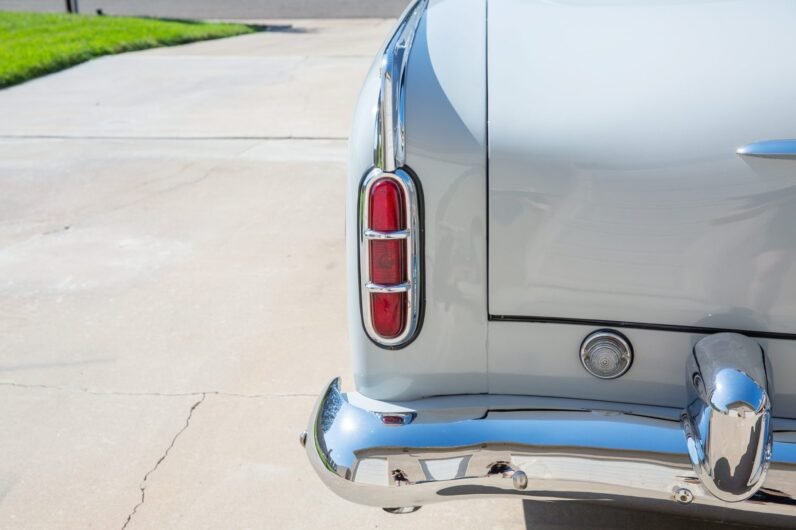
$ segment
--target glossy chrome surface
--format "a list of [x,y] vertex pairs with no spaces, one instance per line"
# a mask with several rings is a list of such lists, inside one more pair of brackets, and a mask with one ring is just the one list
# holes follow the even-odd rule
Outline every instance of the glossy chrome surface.
[[588,335],[584,340],[580,349],[580,358],[583,366],[592,376],[602,379],[615,379],[625,374],[632,364],[633,356],[632,346],[624,336],[614,330],[599,330]]
[[364,290],[369,293],[398,293],[407,292],[412,289],[412,285],[409,283],[404,283],[389,285],[378,284],[370,282],[367,282],[364,286]]
[[675,500],[682,504],[689,504],[693,501],[694,497],[692,492],[686,488],[679,488],[675,490]]
[[[409,7],[399,22],[394,34],[384,50],[380,67],[380,84],[373,162],[374,166],[363,180],[360,191],[358,211],[360,298],[361,318],[365,331],[370,339],[382,346],[399,347],[411,340],[419,328],[422,303],[420,249],[421,239],[420,235],[419,198],[413,178],[403,169],[405,161],[405,77],[408,61],[418,25],[429,0],[415,0]],[[370,191],[374,183],[381,179],[390,179],[398,184],[403,192],[407,229],[393,232],[379,232],[368,227]],[[380,285],[371,282],[369,276],[369,241],[377,239],[405,239],[406,267],[408,282],[397,285]],[[407,296],[404,327],[401,333],[394,337],[384,337],[378,334],[373,326],[371,308],[371,293],[391,293],[406,292]]]
[[[421,270],[419,198],[413,179],[406,171],[399,169],[391,173],[386,173],[376,167],[363,180],[359,206],[360,218],[360,250],[359,254],[361,286],[360,290],[362,318],[364,328],[371,339],[383,346],[401,346],[413,337],[419,327],[421,296]],[[404,217],[407,223],[407,229],[398,233],[396,238],[389,233],[375,232],[369,227],[367,222],[370,217],[370,192],[373,185],[383,179],[388,179],[396,183],[401,188],[404,199]],[[405,267],[408,282],[394,285],[383,285],[372,283],[369,277],[370,263],[369,241],[382,238],[405,239]],[[371,293],[395,293],[402,292],[407,293],[405,316],[405,325],[402,332],[395,337],[387,338],[380,336],[374,329],[371,316]]]
[[769,140],[751,143],[738,148],[736,152],[738,155],[754,157],[780,159],[796,159],[796,139],[784,139],[780,140]]
[[[762,489],[751,500],[727,504],[705,490],[692,469],[678,410],[573,400],[545,400],[529,398],[509,409],[510,396],[458,396],[395,404],[373,401],[356,394],[341,394],[338,380],[334,380],[319,398],[310,421],[307,452],[314,469],[331,490],[350,501],[373,506],[415,506],[462,498],[490,496],[518,496],[551,500],[601,500],[623,505],[668,509],[686,514],[768,524],[792,524],[796,509],[796,434],[781,427],[775,435],[771,468]],[[411,406],[417,417],[410,425],[383,425],[379,417],[391,409],[404,410]]]
[[763,485],[771,458],[773,438],[772,433],[771,403],[768,393],[769,385],[764,354],[759,344],[747,337],[732,333],[721,333],[704,338],[696,345],[688,363],[686,380],[689,391],[689,401],[684,419],[689,454],[693,467],[706,489],[722,501],[736,502],[751,498]]
[[381,77],[382,83],[380,93],[376,140],[374,154],[374,166],[390,173],[405,165],[405,75],[408,61],[416,30],[428,0],[415,0],[399,23],[394,35],[384,51],[381,66]]
[[391,514],[401,515],[414,513],[420,509],[420,506],[410,506],[412,507],[383,508],[384,511]]
[[369,240],[398,240],[405,239],[410,235],[409,231],[405,230],[400,230],[387,232],[374,230],[370,229],[366,229],[363,233],[363,238]]

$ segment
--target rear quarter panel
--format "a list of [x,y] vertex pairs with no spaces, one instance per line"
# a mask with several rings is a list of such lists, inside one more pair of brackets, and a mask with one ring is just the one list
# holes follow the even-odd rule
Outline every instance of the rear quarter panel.
[[347,249],[349,265],[349,327],[356,387],[362,394],[375,399],[407,400],[433,395],[487,392],[486,229],[486,141],[485,0],[431,0],[418,28],[407,69],[406,114],[406,164],[416,176],[423,196],[425,302],[422,326],[415,340],[401,349],[387,350],[376,345],[364,334],[360,313],[358,270],[358,196],[361,180],[373,164],[376,108],[379,88],[379,55],[364,84],[351,132],[347,198]]

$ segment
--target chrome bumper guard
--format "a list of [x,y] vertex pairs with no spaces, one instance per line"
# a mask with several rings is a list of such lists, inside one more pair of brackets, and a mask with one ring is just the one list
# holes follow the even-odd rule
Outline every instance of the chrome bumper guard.
[[[303,443],[315,471],[334,493],[356,503],[386,508],[410,507],[459,498],[505,496],[558,501],[569,500],[608,501],[615,505],[674,512],[692,516],[759,524],[793,526],[796,519],[796,421],[771,418],[765,374],[765,360],[758,346],[742,336],[716,336],[696,347],[688,366],[689,404],[685,411],[669,408],[552,398],[488,395],[438,397],[398,404],[376,401],[355,393],[341,393],[339,378],[332,381],[317,402]],[[738,362],[742,359],[760,359],[761,364]]]

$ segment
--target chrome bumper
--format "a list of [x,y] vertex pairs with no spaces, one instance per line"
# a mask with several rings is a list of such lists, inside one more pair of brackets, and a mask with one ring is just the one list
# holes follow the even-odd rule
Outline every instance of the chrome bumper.
[[461,498],[498,495],[551,500],[591,500],[647,509],[671,511],[694,516],[760,524],[794,525],[796,511],[796,432],[788,431],[789,421],[774,422],[773,456],[763,487],[750,499],[732,503],[719,500],[703,486],[690,461],[680,410],[633,406],[633,412],[622,411],[623,405],[572,400],[485,395],[427,399],[412,403],[412,408],[370,400],[356,393],[343,394],[336,378],[318,399],[304,443],[311,463],[324,483],[339,496],[356,503],[380,507],[408,507]]

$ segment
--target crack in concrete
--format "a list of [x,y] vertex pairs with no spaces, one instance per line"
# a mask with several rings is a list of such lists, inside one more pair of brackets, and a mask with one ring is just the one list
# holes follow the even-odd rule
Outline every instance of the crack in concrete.
[[300,397],[306,397],[317,398],[318,394],[304,393],[282,393],[260,394],[249,394],[220,391],[202,391],[177,393],[151,392],[132,392],[110,391],[99,391],[86,388],[75,388],[51,385],[18,383],[9,381],[0,381],[0,387],[10,387],[32,389],[41,389],[81,393],[99,396],[121,396],[144,397],[182,397],[215,395],[213,396],[240,398],[245,399],[274,399]]
[[186,431],[190,424],[191,419],[195,410],[203,403],[206,398],[206,394],[202,394],[202,397],[192,405],[190,409],[184,425],[176,434],[172,439],[171,442],[152,468],[145,474],[139,487],[141,492],[141,500],[135,505],[122,526],[122,530],[125,530],[140,507],[144,504],[146,496],[146,490],[149,478],[158,468],[168,455],[171,450],[175,445],[178,438]]

